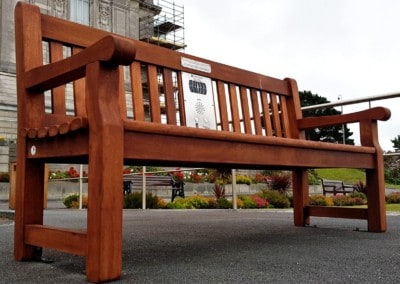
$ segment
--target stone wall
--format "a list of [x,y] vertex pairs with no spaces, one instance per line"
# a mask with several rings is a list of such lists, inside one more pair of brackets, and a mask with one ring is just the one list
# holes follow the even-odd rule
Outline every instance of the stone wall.
[[0,172],[8,172],[9,170],[9,148],[8,144],[6,145],[1,145],[2,141],[0,141]]

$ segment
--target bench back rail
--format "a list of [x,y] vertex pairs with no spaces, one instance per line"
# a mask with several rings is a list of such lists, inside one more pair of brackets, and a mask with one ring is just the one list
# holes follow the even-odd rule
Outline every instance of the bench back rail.
[[[204,76],[212,79],[212,90],[214,98],[217,129],[220,130],[266,136],[298,138],[297,126],[292,123],[301,117],[299,101],[291,94],[298,91],[293,80],[280,80],[246,71],[225,65],[158,47],[135,41],[136,51],[135,61],[127,67],[121,67],[119,72],[123,73],[120,82],[121,86],[120,105],[125,120],[148,121],[157,123],[186,126],[186,120],[183,91],[182,72]],[[27,104],[32,116],[25,121],[26,126],[24,130],[29,138],[54,136],[67,133],[87,126],[87,115],[84,72],[79,73],[71,71],[71,76],[57,77],[55,73],[51,79],[32,78],[30,89],[38,93],[45,90],[57,80],[57,85],[43,95],[30,96],[23,99],[36,101]],[[43,42],[36,42],[35,53],[36,60],[32,67],[37,67],[60,61],[80,52],[85,48],[102,39],[108,33],[73,23],[67,23],[42,14],[41,21]],[[183,66],[181,60],[189,60],[210,66],[210,71],[205,72]],[[53,68],[42,68],[43,78],[51,76]],[[83,39],[73,35],[83,34],[89,35]],[[22,40],[32,42],[25,35]],[[164,56],[152,56],[157,53]],[[65,29],[69,32],[60,32]],[[59,85],[62,80],[65,84]]]

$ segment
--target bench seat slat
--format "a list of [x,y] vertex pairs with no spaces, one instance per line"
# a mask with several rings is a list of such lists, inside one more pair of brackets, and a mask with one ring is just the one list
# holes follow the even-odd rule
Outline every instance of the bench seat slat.
[[[135,141],[135,148],[141,150],[138,151],[127,145],[124,149],[124,155],[129,164],[144,163],[148,165],[155,164],[170,166],[189,166],[216,167],[223,159],[225,167],[232,168],[257,168],[292,169],[296,167],[301,168],[347,167],[354,168],[362,164],[363,168],[371,169],[375,166],[373,157],[370,153],[351,151],[340,151],[337,149],[327,149],[315,147],[301,147],[295,143],[287,143],[280,145],[269,140],[265,140],[264,143],[252,139],[248,139],[246,143],[244,139],[227,139],[222,135],[220,139],[210,138],[206,139],[192,136],[179,136],[141,132],[126,131],[124,134],[125,143],[129,143],[129,141]],[[169,147],[167,151],[163,150],[165,143],[173,146]],[[192,155],[182,155],[189,152]]]
[[238,133],[234,133],[226,131],[217,131],[205,129],[191,128],[184,128],[172,125],[159,125],[152,123],[129,120],[125,120],[124,123],[124,127],[126,131],[158,134],[172,136],[190,137],[202,139],[208,139],[232,141],[247,143],[277,145],[288,146],[298,148],[303,148],[327,150],[364,153],[372,154],[376,152],[375,148],[371,147],[348,145],[321,142],[286,138],[272,137],[254,135]]

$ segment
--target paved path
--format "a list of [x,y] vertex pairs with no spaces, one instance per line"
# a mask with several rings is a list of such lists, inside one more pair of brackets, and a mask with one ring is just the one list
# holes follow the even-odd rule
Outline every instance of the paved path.
[[[389,231],[381,234],[366,232],[366,221],[356,220],[313,218],[311,227],[294,227],[292,211],[252,210],[191,210],[187,211],[161,210],[124,210],[123,268],[122,277],[117,283],[397,283],[400,278],[400,216],[388,215]],[[12,257],[14,223],[10,221],[5,224],[0,224],[0,283],[85,283],[85,258],[44,249],[44,257],[54,259],[52,264],[29,262],[15,262]],[[85,228],[86,210],[48,209],[45,213],[45,224]]]

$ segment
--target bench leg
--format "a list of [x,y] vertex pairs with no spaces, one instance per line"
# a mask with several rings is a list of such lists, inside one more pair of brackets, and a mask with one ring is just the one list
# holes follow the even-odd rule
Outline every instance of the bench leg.
[[385,232],[387,229],[386,215],[385,192],[385,188],[383,166],[383,162],[378,165],[376,170],[366,170],[367,195],[368,205],[368,231],[373,232]]
[[43,212],[44,190],[44,163],[26,159],[20,146],[19,149],[19,153],[21,153],[17,161],[16,193],[15,214],[14,247],[14,256],[16,260],[29,260],[37,257],[36,252],[40,251],[34,246],[25,244],[25,226],[28,224],[34,224],[43,225]]
[[309,217],[306,213],[305,209],[309,202],[308,174],[306,169],[300,169],[292,172],[293,178],[293,200],[294,218],[294,222],[295,226],[304,226],[309,224]]
[[87,105],[91,108],[88,112],[88,117],[91,127],[89,131],[89,166],[88,189],[87,251],[86,266],[87,279],[91,282],[102,282],[119,279],[122,268],[122,226],[123,180],[122,173],[123,169],[124,133],[122,122],[120,118],[118,101],[119,87],[118,67],[103,65],[97,62],[87,66]]
[[385,232],[387,229],[386,213],[385,194],[384,169],[383,152],[379,145],[378,134],[377,121],[370,121],[362,121],[360,125],[360,136],[361,144],[365,146],[372,146],[376,148],[376,160],[375,169],[366,170],[367,195],[368,205],[368,231],[373,232]]

